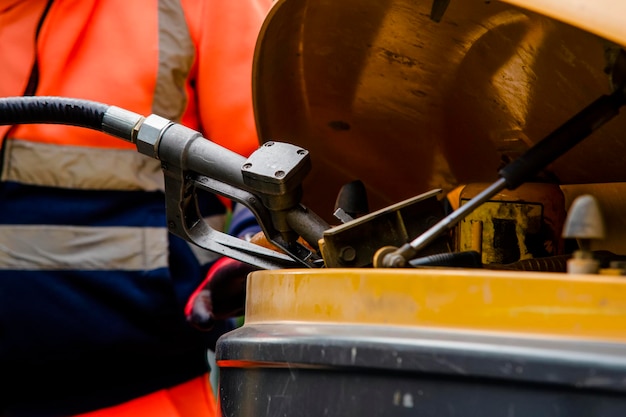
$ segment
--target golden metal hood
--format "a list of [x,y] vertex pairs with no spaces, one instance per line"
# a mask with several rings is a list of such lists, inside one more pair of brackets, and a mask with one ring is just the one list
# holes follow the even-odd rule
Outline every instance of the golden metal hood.
[[[401,0],[277,0],[264,23],[257,46],[253,79],[256,120],[262,142],[273,140],[294,143],[310,150],[314,169],[305,182],[303,203],[327,219],[341,185],[360,178],[368,190],[371,209],[376,209],[435,188],[449,190],[462,183],[495,181],[498,169],[529,148],[612,87],[606,68],[611,66],[620,47],[626,45],[626,2],[619,0],[511,0],[507,2],[476,0]],[[626,117],[617,117],[552,164],[543,175],[561,184],[626,181]]]

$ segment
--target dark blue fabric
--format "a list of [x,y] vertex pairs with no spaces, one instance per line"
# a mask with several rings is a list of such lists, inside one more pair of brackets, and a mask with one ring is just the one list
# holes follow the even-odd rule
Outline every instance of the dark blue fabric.
[[235,209],[230,223],[228,232],[234,236],[243,237],[249,234],[254,234],[261,231],[261,229],[256,219],[251,211],[243,206],[239,205],[237,211]]
[[[14,183],[0,183],[0,224],[38,224],[90,226],[132,226],[165,227],[165,200],[162,192],[92,190],[75,190],[21,185]],[[225,213],[225,208],[214,195],[207,195],[202,198],[201,207],[204,216]],[[48,216],[47,209],[51,211]]]
[[[194,285],[177,285],[165,268],[148,272],[36,271],[0,271],[0,376],[3,398],[11,400],[6,411],[41,405],[38,415],[52,415],[84,411],[76,407],[83,404],[87,409],[101,407],[182,382],[207,371],[205,348],[213,348],[218,337],[231,326],[225,322],[219,323],[211,333],[202,333],[190,327],[184,319],[181,288]],[[72,393],[72,402],[59,403],[59,398],[67,399],[67,393]],[[186,284],[181,276],[177,281]]]
[[[206,348],[213,348],[218,337],[233,327],[229,321],[218,322],[212,332],[204,333],[191,327],[184,318],[184,306],[188,298],[204,278],[209,265],[199,265],[187,242],[170,234],[170,267],[145,271],[44,271],[0,270],[0,416],[52,416],[73,414],[113,404],[188,380],[207,371]],[[85,191],[74,191],[0,184],[0,223],[25,224],[64,224],[98,226],[165,227],[164,197],[162,193]],[[225,209],[214,197],[203,202],[205,213],[220,213]]]

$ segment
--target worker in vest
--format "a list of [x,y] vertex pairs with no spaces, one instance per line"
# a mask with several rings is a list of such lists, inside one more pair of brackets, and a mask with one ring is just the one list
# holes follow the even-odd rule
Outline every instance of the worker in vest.
[[[209,321],[210,332],[200,332],[187,322],[184,307],[216,259],[166,232],[163,174],[157,161],[139,154],[134,146],[96,131],[63,125],[0,125],[1,160],[0,197],[0,416],[210,416],[215,414],[215,401],[208,386],[206,351],[229,326],[221,313]],[[245,156],[258,147],[251,101],[251,73],[254,45],[270,1],[263,0],[0,0],[0,96],[58,96],[94,100],[145,115],[154,113],[202,132],[205,137]],[[224,218],[225,206],[214,196],[208,194],[201,207],[214,222]],[[241,237],[257,228],[246,215],[233,221],[232,233]],[[246,274],[238,263],[220,261],[232,272]],[[221,305],[222,312],[239,312],[241,305]],[[209,276],[221,275],[214,267]]]

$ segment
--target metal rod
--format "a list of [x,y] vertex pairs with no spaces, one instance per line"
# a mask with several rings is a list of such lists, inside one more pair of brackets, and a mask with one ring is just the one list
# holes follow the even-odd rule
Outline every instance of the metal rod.
[[505,188],[507,184],[505,178],[501,178],[456,210],[444,218],[411,242],[404,245],[395,251],[384,256],[383,261],[383,267],[402,267],[406,265],[407,260],[413,258],[417,252],[425,247],[438,237],[445,231],[451,228],[479,206]]

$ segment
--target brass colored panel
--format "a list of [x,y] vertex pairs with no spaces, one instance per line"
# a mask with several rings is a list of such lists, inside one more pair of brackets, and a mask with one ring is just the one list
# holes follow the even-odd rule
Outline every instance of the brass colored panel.
[[[562,255],[564,242],[561,237],[564,222],[566,217],[564,196],[559,186],[550,184],[527,183],[512,191],[506,190],[497,194],[460,221],[456,231],[459,251],[476,250],[482,253],[482,264],[509,264],[522,260]],[[464,187],[460,195],[460,205],[464,204],[484,189],[487,184],[471,184]],[[475,242],[480,242],[480,248],[475,247]]]

